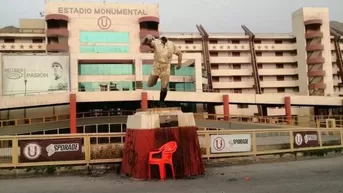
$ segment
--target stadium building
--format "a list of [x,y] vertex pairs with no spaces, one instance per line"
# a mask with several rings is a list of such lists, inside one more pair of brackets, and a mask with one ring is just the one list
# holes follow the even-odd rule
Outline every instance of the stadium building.
[[[243,25],[241,33],[208,33],[203,25],[195,26],[196,33],[169,33],[159,31],[159,4],[80,3],[61,1],[47,1],[43,19],[20,19],[18,28],[11,26],[0,29],[0,37],[1,99],[0,103],[2,126],[9,125],[10,120],[66,115],[70,115],[70,128],[64,132],[76,132],[76,117],[78,112],[95,112],[119,110],[134,110],[151,106],[158,100],[159,84],[152,88],[148,88],[146,83],[151,70],[153,54],[149,47],[140,45],[140,39],[148,34],[158,37],[165,36],[177,44],[184,53],[184,60],[193,59],[195,64],[176,70],[172,65],[170,91],[167,96],[168,106],[180,106],[185,111],[251,116],[255,115],[272,116],[308,116],[318,114],[327,114],[329,109],[334,106],[341,106],[343,100],[338,96],[343,95],[343,66],[342,58],[343,42],[339,37],[343,34],[338,23],[330,23],[328,8],[301,8],[292,14],[292,32],[281,34],[256,34]],[[177,63],[177,57],[173,57],[173,62]],[[333,111],[339,113],[340,109]]]

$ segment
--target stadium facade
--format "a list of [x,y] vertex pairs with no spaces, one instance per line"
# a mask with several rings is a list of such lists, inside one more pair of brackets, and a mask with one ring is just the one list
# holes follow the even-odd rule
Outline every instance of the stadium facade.
[[[177,70],[172,66],[171,73],[170,94],[166,100],[173,101],[173,92],[198,93],[196,98],[184,99],[182,103],[175,101],[169,105],[181,106],[185,111],[222,113],[229,110],[219,104],[192,104],[200,98],[221,93],[238,97],[256,96],[256,94],[264,94],[265,98],[304,96],[312,97],[316,96],[337,97],[342,96],[343,68],[342,59],[343,41],[339,38],[341,32],[330,25],[328,8],[302,8],[292,13],[292,33],[284,33],[256,34],[243,25],[241,33],[208,33],[202,24],[196,26],[198,33],[169,33],[159,31],[159,4],[83,3],[73,3],[65,1],[47,1],[43,19],[20,19],[19,27],[6,27],[0,30],[0,66],[2,70],[0,92],[2,96],[0,106],[2,120],[68,114],[75,108],[77,112],[118,109],[134,110],[141,107],[141,101],[134,101],[133,91],[148,93],[147,100],[153,101],[158,99],[156,94],[149,95],[151,90],[159,91],[159,84],[152,88],[148,88],[146,83],[151,70],[153,54],[149,47],[140,45],[140,39],[148,34],[158,37],[165,36],[177,44],[184,54],[184,59],[194,59],[194,64]],[[262,105],[255,105],[247,99],[245,103],[229,104],[230,114],[237,115],[286,115],[287,111],[283,105],[270,105],[266,107]],[[308,107],[292,107],[288,112],[293,115],[307,115],[319,113]],[[77,105],[64,104],[63,100],[74,101]],[[64,98],[66,92],[69,98]],[[173,62],[177,62],[175,56]]]

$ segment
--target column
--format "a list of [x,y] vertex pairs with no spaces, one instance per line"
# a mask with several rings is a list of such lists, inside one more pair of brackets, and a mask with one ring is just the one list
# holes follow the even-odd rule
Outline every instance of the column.
[[[3,72],[3,57],[1,52],[0,55],[0,72]],[[0,86],[0,95],[3,96],[3,86]],[[3,85],[3,78],[0,78],[0,85]],[[5,85],[7,83],[8,84],[5,80]]]
[[143,60],[142,62],[141,58],[137,58],[134,60],[135,74],[135,80],[134,80],[135,82],[136,90],[144,88],[143,87],[143,69],[142,71],[143,65],[142,67]]
[[223,95],[223,108],[224,120],[228,120],[226,121],[230,120],[229,115],[229,96],[227,95]]
[[70,133],[74,134],[77,133],[77,128],[76,130],[77,125],[76,120],[76,94],[72,94],[74,93],[70,94],[69,99],[70,97],[70,104],[69,108],[70,114]]
[[285,112],[287,123],[287,124],[291,125],[292,124],[292,120],[291,105],[291,100],[290,96],[287,96],[284,98]]
[[195,86],[196,92],[202,92],[203,88],[202,87],[203,80],[202,73],[202,65],[201,54],[199,53],[194,56],[195,58]]
[[79,87],[78,76],[79,78],[78,71],[78,64],[79,62],[76,55],[78,54],[72,54],[71,52],[70,57],[70,74],[68,75],[70,79],[69,81],[70,83],[70,91],[73,92],[77,92],[79,91]]
[[141,95],[141,109],[143,110],[147,110],[148,108],[148,96],[147,92],[142,92]]

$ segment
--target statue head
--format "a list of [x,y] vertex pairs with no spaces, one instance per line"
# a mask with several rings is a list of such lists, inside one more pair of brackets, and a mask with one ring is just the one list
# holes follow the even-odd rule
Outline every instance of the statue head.
[[168,40],[165,36],[162,36],[160,39],[163,44],[166,44]]

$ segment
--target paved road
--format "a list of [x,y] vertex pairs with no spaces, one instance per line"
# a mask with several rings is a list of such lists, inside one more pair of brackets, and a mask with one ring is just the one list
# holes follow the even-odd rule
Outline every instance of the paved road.
[[[240,192],[249,193],[338,193],[343,192],[343,157],[337,157],[303,161],[263,164],[214,168],[208,168],[206,176],[191,180],[168,180],[164,182],[154,181],[135,181],[120,177],[114,174],[110,174],[100,177],[82,177],[78,176],[62,177],[54,177],[23,179],[0,180],[0,193],[74,193],[78,192],[83,193],[120,193],[124,192],[129,193],[172,193],[176,192],[181,193],[224,193],[233,192],[238,193]],[[250,177],[250,181],[245,180],[246,177]]]

